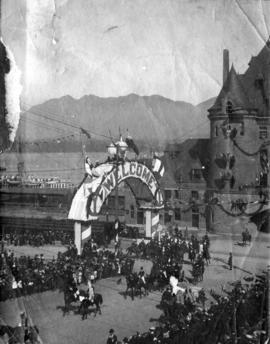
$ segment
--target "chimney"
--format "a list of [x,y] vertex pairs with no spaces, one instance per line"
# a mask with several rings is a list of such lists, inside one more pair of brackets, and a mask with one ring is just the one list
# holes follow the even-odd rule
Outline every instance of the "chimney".
[[229,72],[229,51],[226,49],[224,49],[223,52],[223,85],[224,85],[227,79]]

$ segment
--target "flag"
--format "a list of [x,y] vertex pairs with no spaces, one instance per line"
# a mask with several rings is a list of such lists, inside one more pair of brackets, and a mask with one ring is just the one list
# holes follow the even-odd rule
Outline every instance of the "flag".
[[152,162],[152,171],[160,175],[160,177],[163,177],[165,170],[165,168],[163,163],[158,157],[154,156],[154,158]]
[[87,136],[88,139],[91,139],[91,137],[90,133],[81,127],[80,128],[82,133]]
[[82,228],[81,237],[82,242],[83,242],[91,236],[91,225],[88,225],[90,226],[86,228]]
[[159,213],[154,213],[152,212],[151,216],[152,216],[151,220],[151,224],[152,234],[151,233],[152,238],[153,238],[158,235],[158,239],[160,240],[160,233],[159,235],[160,229],[159,231],[160,227],[160,222]]
[[126,139],[126,144],[127,142],[128,147],[134,151],[136,155],[139,155],[139,150],[137,146],[134,142],[132,137],[129,134]]
[[152,217],[152,226],[154,226],[158,224],[159,222],[159,213],[156,214],[156,215]]

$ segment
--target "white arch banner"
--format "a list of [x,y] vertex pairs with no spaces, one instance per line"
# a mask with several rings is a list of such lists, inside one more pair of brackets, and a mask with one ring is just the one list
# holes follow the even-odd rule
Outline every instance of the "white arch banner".
[[162,208],[164,207],[163,197],[159,185],[152,171],[145,165],[136,161],[127,161],[118,164],[118,174],[117,171],[117,167],[115,162],[101,164],[95,169],[98,173],[99,177],[94,178],[88,183],[83,183],[77,191],[73,199],[69,213],[68,218],[72,220],[81,221],[88,221],[97,219],[103,203],[116,186],[126,179],[131,178],[136,178],[146,185],[151,193],[155,201],[155,209]]

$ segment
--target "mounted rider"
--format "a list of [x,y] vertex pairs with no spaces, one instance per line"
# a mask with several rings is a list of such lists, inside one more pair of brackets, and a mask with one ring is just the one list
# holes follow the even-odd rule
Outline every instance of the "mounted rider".
[[93,302],[95,293],[94,292],[94,288],[92,283],[91,280],[88,280],[88,289],[89,299],[92,303]]
[[144,285],[146,284],[145,277],[145,273],[143,267],[141,267],[139,272],[138,275],[141,280],[142,280]]

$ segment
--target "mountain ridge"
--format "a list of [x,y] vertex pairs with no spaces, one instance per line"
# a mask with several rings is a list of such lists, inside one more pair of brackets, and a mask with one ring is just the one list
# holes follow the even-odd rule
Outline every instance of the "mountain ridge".
[[196,105],[183,101],[174,101],[170,99],[159,95],[142,96],[132,93],[125,96],[103,98],[95,95],[85,95],[78,99],[76,99],[69,95],[51,99],[41,104],[36,105],[25,111],[22,116],[24,120],[20,121],[19,132],[20,137],[28,141],[32,141],[44,139],[51,140],[69,133],[74,133],[75,136],[80,136],[80,127],[87,129],[91,132],[101,134],[92,136],[100,139],[103,136],[110,136],[109,132],[112,132],[113,137],[117,137],[119,132],[119,126],[124,136],[127,128],[130,134],[136,139],[147,141],[156,141],[162,144],[168,141],[172,141],[176,140],[181,141],[189,137],[200,138],[204,138],[209,137],[209,121],[207,117],[207,109],[214,103],[215,97]]

